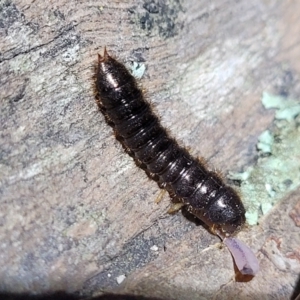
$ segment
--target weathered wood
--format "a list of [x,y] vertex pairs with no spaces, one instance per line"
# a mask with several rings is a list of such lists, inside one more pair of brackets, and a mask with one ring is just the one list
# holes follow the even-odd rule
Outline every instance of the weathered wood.
[[[297,227],[288,214],[296,205],[297,194],[281,203],[262,224],[240,234],[258,253],[263,269],[253,281],[241,284],[231,280],[234,275],[231,257],[227,249],[219,250],[219,240],[204,229],[187,220],[180,213],[171,217],[166,214],[169,203],[167,194],[158,206],[154,201],[161,191],[134,163],[115,139],[111,129],[107,126],[94,101],[93,77],[97,54],[103,52],[104,46],[120,60],[142,62],[148,68],[140,83],[166,126],[194,155],[206,157],[212,165],[226,173],[230,170],[239,171],[245,166],[255,164],[257,136],[272,124],[273,113],[262,108],[260,99],[263,91],[267,90],[279,93],[284,88],[294,95],[300,95],[299,84],[284,81],[288,71],[297,79],[300,72],[299,58],[300,44],[300,9],[298,1],[223,1],[176,0],[164,1],[61,1],[51,2],[17,0],[0,2],[0,73],[1,125],[0,186],[1,195],[0,228],[0,285],[2,290],[15,292],[80,291],[86,295],[104,291],[116,290],[118,284],[116,278],[124,273],[128,278],[118,288],[120,293],[128,292],[151,296],[179,299],[224,298],[224,293],[235,298],[267,299],[280,292],[283,298],[289,296],[299,271],[299,235],[295,234]],[[282,264],[277,264],[271,249],[278,251]]]

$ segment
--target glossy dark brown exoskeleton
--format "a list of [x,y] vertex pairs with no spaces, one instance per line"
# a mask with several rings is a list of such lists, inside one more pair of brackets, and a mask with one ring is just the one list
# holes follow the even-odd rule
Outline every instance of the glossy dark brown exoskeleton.
[[207,224],[211,231],[223,238],[233,234],[239,230],[245,222],[245,209],[237,193],[223,182],[219,175],[214,172],[208,171],[204,165],[199,160],[195,159],[171,137],[161,125],[157,116],[153,113],[149,103],[145,101],[142,91],[138,87],[135,79],[128,71],[125,66],[109,56],[105,49],[103,56],[99,55],[96,79],[97,98],[102,111],[125,148],[129,150],[137,162],[168,191],[186,206],[187,210]]

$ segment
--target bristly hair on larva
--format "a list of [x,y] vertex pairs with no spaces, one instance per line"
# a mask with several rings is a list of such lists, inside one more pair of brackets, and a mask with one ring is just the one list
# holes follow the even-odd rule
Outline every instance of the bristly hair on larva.
[[136,81],[123,64],[111,57],[105,49],[103,55],[98,55],[98,66],[96,74],[96,94],[97,102],[109,125],[113,127],[116,137],[134,158],[138,165],[142,167],[158,184],[164,188],[191,213],[204,222],[213,233],[223,238],[233,235],[241,229],[245,222],[245,209],[236,191],[226,184],[216,172],[209,171],[206,166],[201,160],[193,158],[188,151],[179,145],[176,141],[160,123],[159,118],[154,114],[150,104],[146,101],[143,93]]

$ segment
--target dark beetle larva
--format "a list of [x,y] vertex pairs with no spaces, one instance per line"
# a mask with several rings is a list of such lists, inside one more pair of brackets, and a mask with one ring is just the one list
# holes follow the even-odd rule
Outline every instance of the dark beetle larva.
[[142,92],[137,86],[135,79],[123,65],[108,55],[105,49],[103,57],[99,55],[96,85],[100,105],[102,110],[125,147],[129,149],[137,161],[143,165],[150,174],[157,178],[158,182],[162,185],[186,206],[189,211],[207,224],[212,231],[222,236],[230,235],[239,230],[245,221],[245,209],[237,193],[230,187],[225,185],[216,173],[208,171],[205,166],[195,159],[173,139],[161,125],[158,119],[153,113],[149,104],[144,98]]
[[[98,103],[107,120],[113,127],[118,138],[126,149],[128,149],[135,159],[152,177],[193,214],[204,222],[212,231],[223,239],[232,235],[240,230],[245,221],[245,209],[237,193],[230,187],[225,185],[219,176],[215,173],[207,170],[203,164],[193,157],[172,138],[168,134],[152,111],[149,103],[145,101],[142,91],[138,88],[135,79],[123,65],[108,55],[105,49],[103,56],[99,55],[96,82]],[[244,255],[244,246],[243,250],[232,252],[232,255]],[[231,245],[232,241],[228,239],[229,250]],[[239,246],[238,239],[233,241]]]

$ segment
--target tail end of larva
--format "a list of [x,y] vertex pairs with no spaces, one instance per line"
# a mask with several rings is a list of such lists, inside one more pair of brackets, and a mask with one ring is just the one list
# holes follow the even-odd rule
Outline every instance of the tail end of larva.
[[104,49],[104,53],[103,56],[99,54],[98,55],[98,63],[102,63],[106,61],[107,61],[110,56],[109,56],[105,45]]

